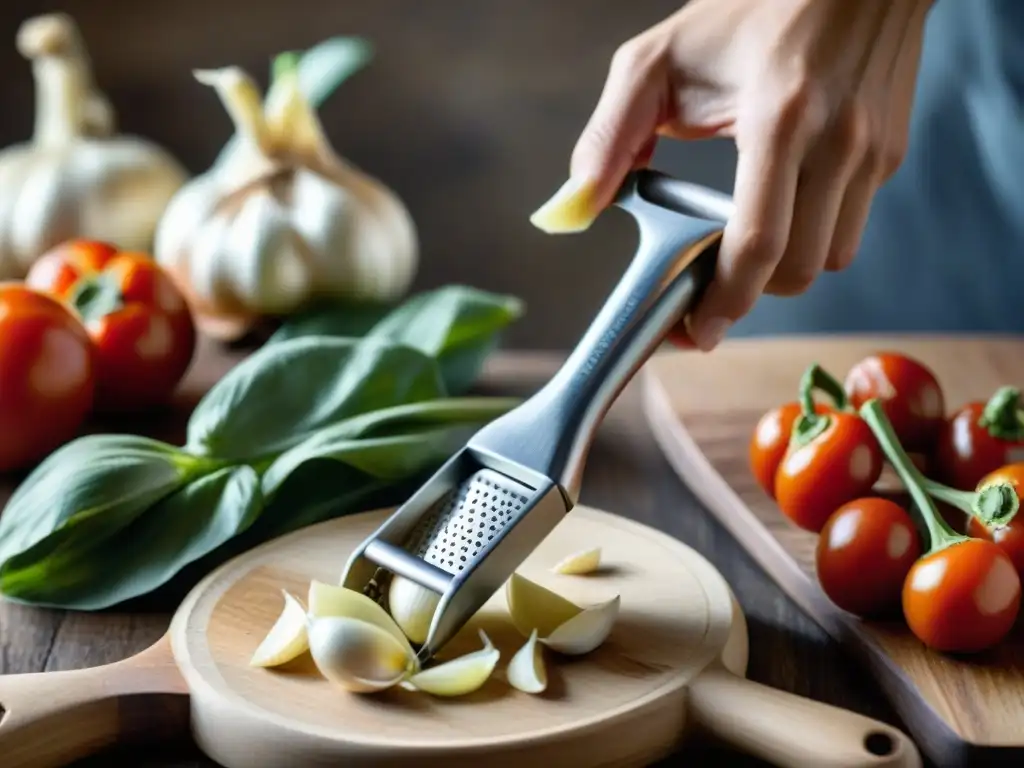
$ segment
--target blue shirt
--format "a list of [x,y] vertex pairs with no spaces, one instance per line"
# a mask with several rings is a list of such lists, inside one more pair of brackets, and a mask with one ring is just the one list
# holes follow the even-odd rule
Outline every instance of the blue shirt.
[[907,156],[897,172],[876,195],[858,255],[844,272],[823,274],[805,294],[795,297],[763,296],[752,311],[731,330],[729,336],[788,333],[904,331],[1024,332],[1024,29],[1024,0],[938,0],[929,13],[912,115]]

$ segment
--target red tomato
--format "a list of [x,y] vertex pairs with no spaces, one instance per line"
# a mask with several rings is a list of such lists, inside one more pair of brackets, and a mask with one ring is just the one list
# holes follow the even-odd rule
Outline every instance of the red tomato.
[[903,588],[903,610],[908,626],[921,641],[934,650],[955,653],[979,652],[996,645],[1011,631],[1018,614],[1021,596],[1020,577],[1006,553],[991,541],[971,538],[951,545],[918,560],[911,569]]
[[865,358],[852,367],[843,385],[852,406],[858,409],[867,401],[873,398],[878,399],[902,446],[909,453],[919,452],[930,454],[943,428],[945,412],[944,395],[935,375],[922,363],[897,353],[880,352]]
[[[968,516],[967,527],[968,535],[994,542],[1007,554],[1019,574],[1024,574],[1024,510],[1019,510],[1006,526],[990,530],[972,516]],[[982,478],[978,485],[980,487],[996,481],[1003,481],[1012,485],[1018,498],[1024,504],[1024,463],[1015,463],[1000,468]]]
[[880,476],[883,464],[882,452],[870,428],[860,417],[848,413],[835,412],[825,415],[829,426],[807,443],[792,442],[779,466],[775,480],[775,497],[781,511],[800,527],[816,533],[820,531],[834,511],[847,502],[862,496],[867,496]]
[[108,244],[77,240],[57,246],[35,262],[26,279],[27,285],[57,297],[73,308],[85,326],[97,350],[98,380],[98,404],[101,409],[111,411],[135,410],[159,404],[167,400],[188,368],[194,354],[196,334],[191,314],[184,298],[170,277],[146,254],[120,251]]
[[0,283],[0,472],[26,468],[74,437],[91,410],[94,395],[95,375],[92,345],[87,335],[75,317],[55,299],[28,289],[20,283]]
[[[974,490],[985,475],[1001,467],[1024,459],[1024,439],[1005,439],[999,435],[998,426],[987,426],[982,420],[988,404],[981,402],[972,402],[963,406],[945,424],[934,453],[934,462],[939,478],[943,483],[961,490]],[[1009,407],[1016,411],[1016,402],[1010,402]]]
[[[775,475],[787,449],[794,424],[800,415],[802,409],[798,402],[790,402],[772,409],[765,413],[758,422],[752,435],[749,446],[749,460],[752,472],[758,483],[768,495],[774,497]],[[831,409],[822,404],[816,404],[816,412],[825,413]]]
[[822,589],[833,603],[844,610],[860,617],[880,617],[899,612],[902,588],[909,570],[921,555],[920,537],[910,516],[901,506],[883,498],[867,497],[844,504],[830,517],[821,532],[816,551],[817,576]]

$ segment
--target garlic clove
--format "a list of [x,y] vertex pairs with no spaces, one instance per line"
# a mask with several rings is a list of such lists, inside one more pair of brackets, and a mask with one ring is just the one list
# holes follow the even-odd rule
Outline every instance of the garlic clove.
[[314,579],[310,585],[308,604],[310,617],[343,617],[358,620],[372,625],[392,636],[405,650],[408,655],[415,658],[415,653],[403,632],[383,607],[362,593],[337,585],[331,585]]
[[560,626],[578,615],[582,609],[559,595],[529,580],[517,573],[513,573],[506,585],[506,598],[512,622],[520,633],[526,638],[535,628],[542,638],[548,636]]
[[510,661],[506,672],[506,676],[510,684],[515,688],[526,693],[537,694],[543,692],[547,686],[547,676],[543,658],[542,646],[538,644],[538,630],[534,629],[526,643],[515,654]]
[[574,618],[561,625],[549,635],[541,640],[543,644],[555,651],[567,655],[583,655],[591,652],[601,645],[610,634],[619,613],[620,601],[619,595],[610,600],[584,609]]
[[439,594],[401,576],[393,575],[389,586],[388,603],[390,615],[411,642],[421,644],[426,641],[435,612],[441,598]]
[[598,547],[578,552],[567,557],[554,566],[553,571],[564,575],[585,575],[597,571],[600,566],[601,549]]
[[618,595],[604,602],[584,609],[515,572],[506,584],[506,599],[513,625],[525,638],[536,629],[541,643],[555,651],[567,655],[583,655],[599,647],[608,637],[618,616],[620,600]]
[[345,616],[309,616],[307,628],[310,651],[315,664],[324,677],[352,693],[367,693],[384,690],[397,684],[414,668],[415,658],[391,633],[372,623]]
[[534,226],[549,234],[576,233],[588,229],[601,212],[595,201],[595,185],[590,180],[570,178],[553,196],[531,215],[530,220]]
[[250,665],[257,667],[275,667],[293,660],[309,650],[309,644],[306,626],[306,610],[299,600],[283,589],[284,607],[281,614],[251,658]]
[[484,646],[481,650],[467,654],[414,674],[402,683],[402,687],[408,690],[417,690],[437,696],[452,697],[464,695],[474,692],[484,685],[493,672],[500,657],[500,652],[481,629],[479,633]]

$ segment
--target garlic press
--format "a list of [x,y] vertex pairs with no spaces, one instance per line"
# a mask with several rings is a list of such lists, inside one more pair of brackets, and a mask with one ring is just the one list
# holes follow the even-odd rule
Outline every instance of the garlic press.
[[733,209],[730,196],[647,169],[632,172],[623,183],[613,205],[633,215],[639,228],[639,244],[633,260],[573,351],[550,381],[523,403],[482,428],[349,556],[341,583],[384,604],[388,579],[400,576],[439,596],[427,634],[417,653],[424,663],[446,644],[503,584],[576,504],[589,447],[608,408],[669,331],[695,304],[714,274],[721,232]]

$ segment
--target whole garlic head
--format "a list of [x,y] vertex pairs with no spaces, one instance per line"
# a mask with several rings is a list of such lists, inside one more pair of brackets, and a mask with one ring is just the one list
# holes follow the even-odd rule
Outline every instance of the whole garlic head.
[[417,268],[418,242],[413,220],[398,196],[380,182],[356,169],[335,154],[324,134],[316,113],[302,94],[293,60],[285,59],[263,105],[253,80],[237,66],[194,73],[199,81],[215,88],[236,126],[238,145],[224,159],[182,188],[168,206],[156,234],[155,256],[186,291],[203,332],[226,341],[243,336],[263,315],[282,316],[300,310],[315,298],[338,297],[387,301],[398,298],[408,290]]
[[115,119],[110,104],[94,85],[88,58],[72,19],[60,13],[31,18],[21,26],[17,39],[18,50],[32,62],[36,91],[35,131],[32,140],[0,151],[0,279],[22,279],[37,257],[62,241],[78,238],[114,242],[123,250],[147,251],[152,247],[155,228],[167,203],[188,178],[185,169],[163,149],[141,138],[113,135]]

